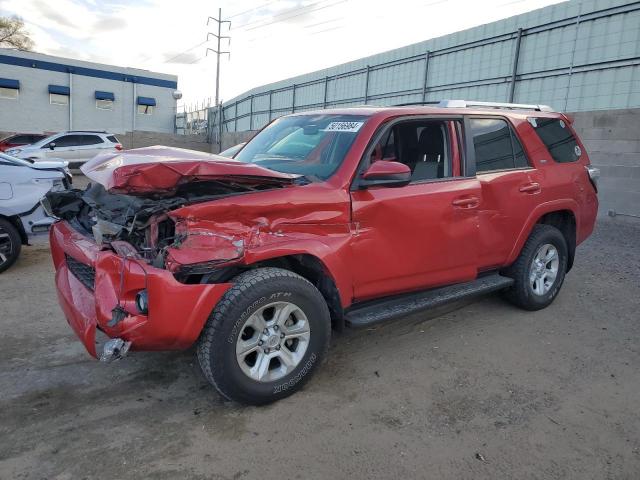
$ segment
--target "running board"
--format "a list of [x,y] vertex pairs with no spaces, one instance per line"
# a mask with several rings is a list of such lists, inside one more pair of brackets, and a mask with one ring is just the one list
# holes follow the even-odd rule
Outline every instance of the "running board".
[[507,288],[513,284],[513,279],[496,274],[490,274],[469,282],[442,287],[420,292],[406,294],[364,303],[360,306],[355,306],[346,313],[345,318],[348,325],[355,328],[367,327],[373,324],[400,317],[424,310],[435,308],[454,301],[478,296]]

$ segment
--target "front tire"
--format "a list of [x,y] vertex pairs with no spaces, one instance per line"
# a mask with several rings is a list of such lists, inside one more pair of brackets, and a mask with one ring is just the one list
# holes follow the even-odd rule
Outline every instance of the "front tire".
[[551,304],[557,295],[564,281],[568,260],[568,250],[565,238],[558,229],[550,225],[538,224],[534,228],[516,261],[503,274],[514,279],[514,285],[504,293],[508,300],[521,308],[533,311],[542,309]]
[[14,225],[10,222],[4,219],[0,218],[0,273],[8,269],[17,259],[20,253],[22,244],[20,234]]
[[304,278],[290,271],[277,268],[259,268],[240,274],[230,282],[234,284],[225,294],[214,309],[205,326],[198,342],[197,354],[200,365],[205,376],[225,398],[246,404],[259,405],[270,403],[290,395],[302,387],[322,361],[328,349],[331,329],[329,312],[326,302],[318,290]]

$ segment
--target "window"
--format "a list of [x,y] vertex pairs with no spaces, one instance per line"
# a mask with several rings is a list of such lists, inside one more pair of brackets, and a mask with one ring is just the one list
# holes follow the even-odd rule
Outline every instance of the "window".
[[13,99],[13,100],[17,99],[19,94],[18,95],[19,90],[17,89],[0,87],[0,98],[7,99]]
[[20,85],[19,80],[3,78],[0,78],[0,98],[9,99],[18,99]]
[[55,105],[68,105],[69,101],[69,96],[60,94],[50,93],[50,104]]
[[156,106],[156,102],[155,98],[151,97],[147,97],[137,96],[137,114],[152,115],[155,107]]
[[547,148],[554,161],[561,163],[574,162],[578,160],[582,152],[576,140],[571,131],[567,126],[564,120],[555,118],[530,118],[529,121],[540,138]]
[[326,180],[338,169],[366,120],[365,116],[326,114],[316,115],[303,115],[281,118],[273,122],[254,137],[234,158],[245,163],[252,163],[276,171],[303,175],[312,181]]
[[452,177],[452,160],[449,145],[449,139],[447,131],[447,122],[441,121],[420,120],[403,122],[393,125],[384,133],[372,151],[370,161],[385,160],[398,161],[409,166],[412,172],[411,183]]
[[107,140],[108,140],[113,143],[120,143],[116,136],[114,135],[109,135],[111,136],[107,136]]
[[[56,148],[65,147],[73,147],[83,145],[83,135],[64,135],[52,140],[48,143],[55,143]],[[47,144],[41,148],[49,148]]]
[[105,99],[97,99],[96,102],[96,108],[102,110],[113,110],[113,100]]
[[32,136],[30,135],[15,135],[8,138],[4,140],[10,142],[8,143],[21,144],[25,145],[28,144],[33,143]]
[[139,105],[138,104],[137,109],[138,114],[148,115],[152,115],[153,114],[154,106],[152,105]]
[[96,135],[81,135],[80,141],[79,145],[85,146],[96,145],[104,143],[103,139]]
[[471,134],[473,138],[476,161],[476,173],[483,172],[528,167],[528,162],[521,144],[505,120],[499,119],[488,119],[470,118]]

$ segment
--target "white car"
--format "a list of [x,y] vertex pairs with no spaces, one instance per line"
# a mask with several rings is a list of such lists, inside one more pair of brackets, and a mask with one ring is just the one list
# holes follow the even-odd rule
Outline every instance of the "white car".
[[77,168],[84,163],[99,154],[120,151],[123,147],[115,135],[106,132],[90,131],[68,131],[49,136],[33,144],[8,150],[4,152],[9,155],[34,162],[38,162],[59,159],[69,162],[70,168]]
[[22,245],[27,245],[30,235],[46,231],[57,219],[47,213],[41,201],[48,192],[59,192],[69,189],[72,178],[67,166],[67,162],[45,161],[34,163],[0,153],[0,273],[11,266],[19,256]]

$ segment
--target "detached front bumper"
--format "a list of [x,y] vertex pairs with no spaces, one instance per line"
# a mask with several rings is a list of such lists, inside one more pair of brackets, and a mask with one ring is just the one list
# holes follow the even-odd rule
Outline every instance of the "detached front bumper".
[[[231,284],[205,284],[189,285],[178,282],[170,272],[153,267],[140,260],[124,258],[110,251],[103,251],[91,240],[74,229],[64,220],[53,225],[50,231],[50,238],[58,300],[70,325],[92,356],[97,357],[96,346],[96,329],[98,328],[111,338],[120,338],[131,343],[131,350],[177,350],[189,348],[198,337],[211,311]],[[135,304],[135,297],[141,290],[146,290],[148,297],[148,314],[140,313]],[[126,316],[116,324],[111,323],[114,310],[118,305],[126,312]]]

